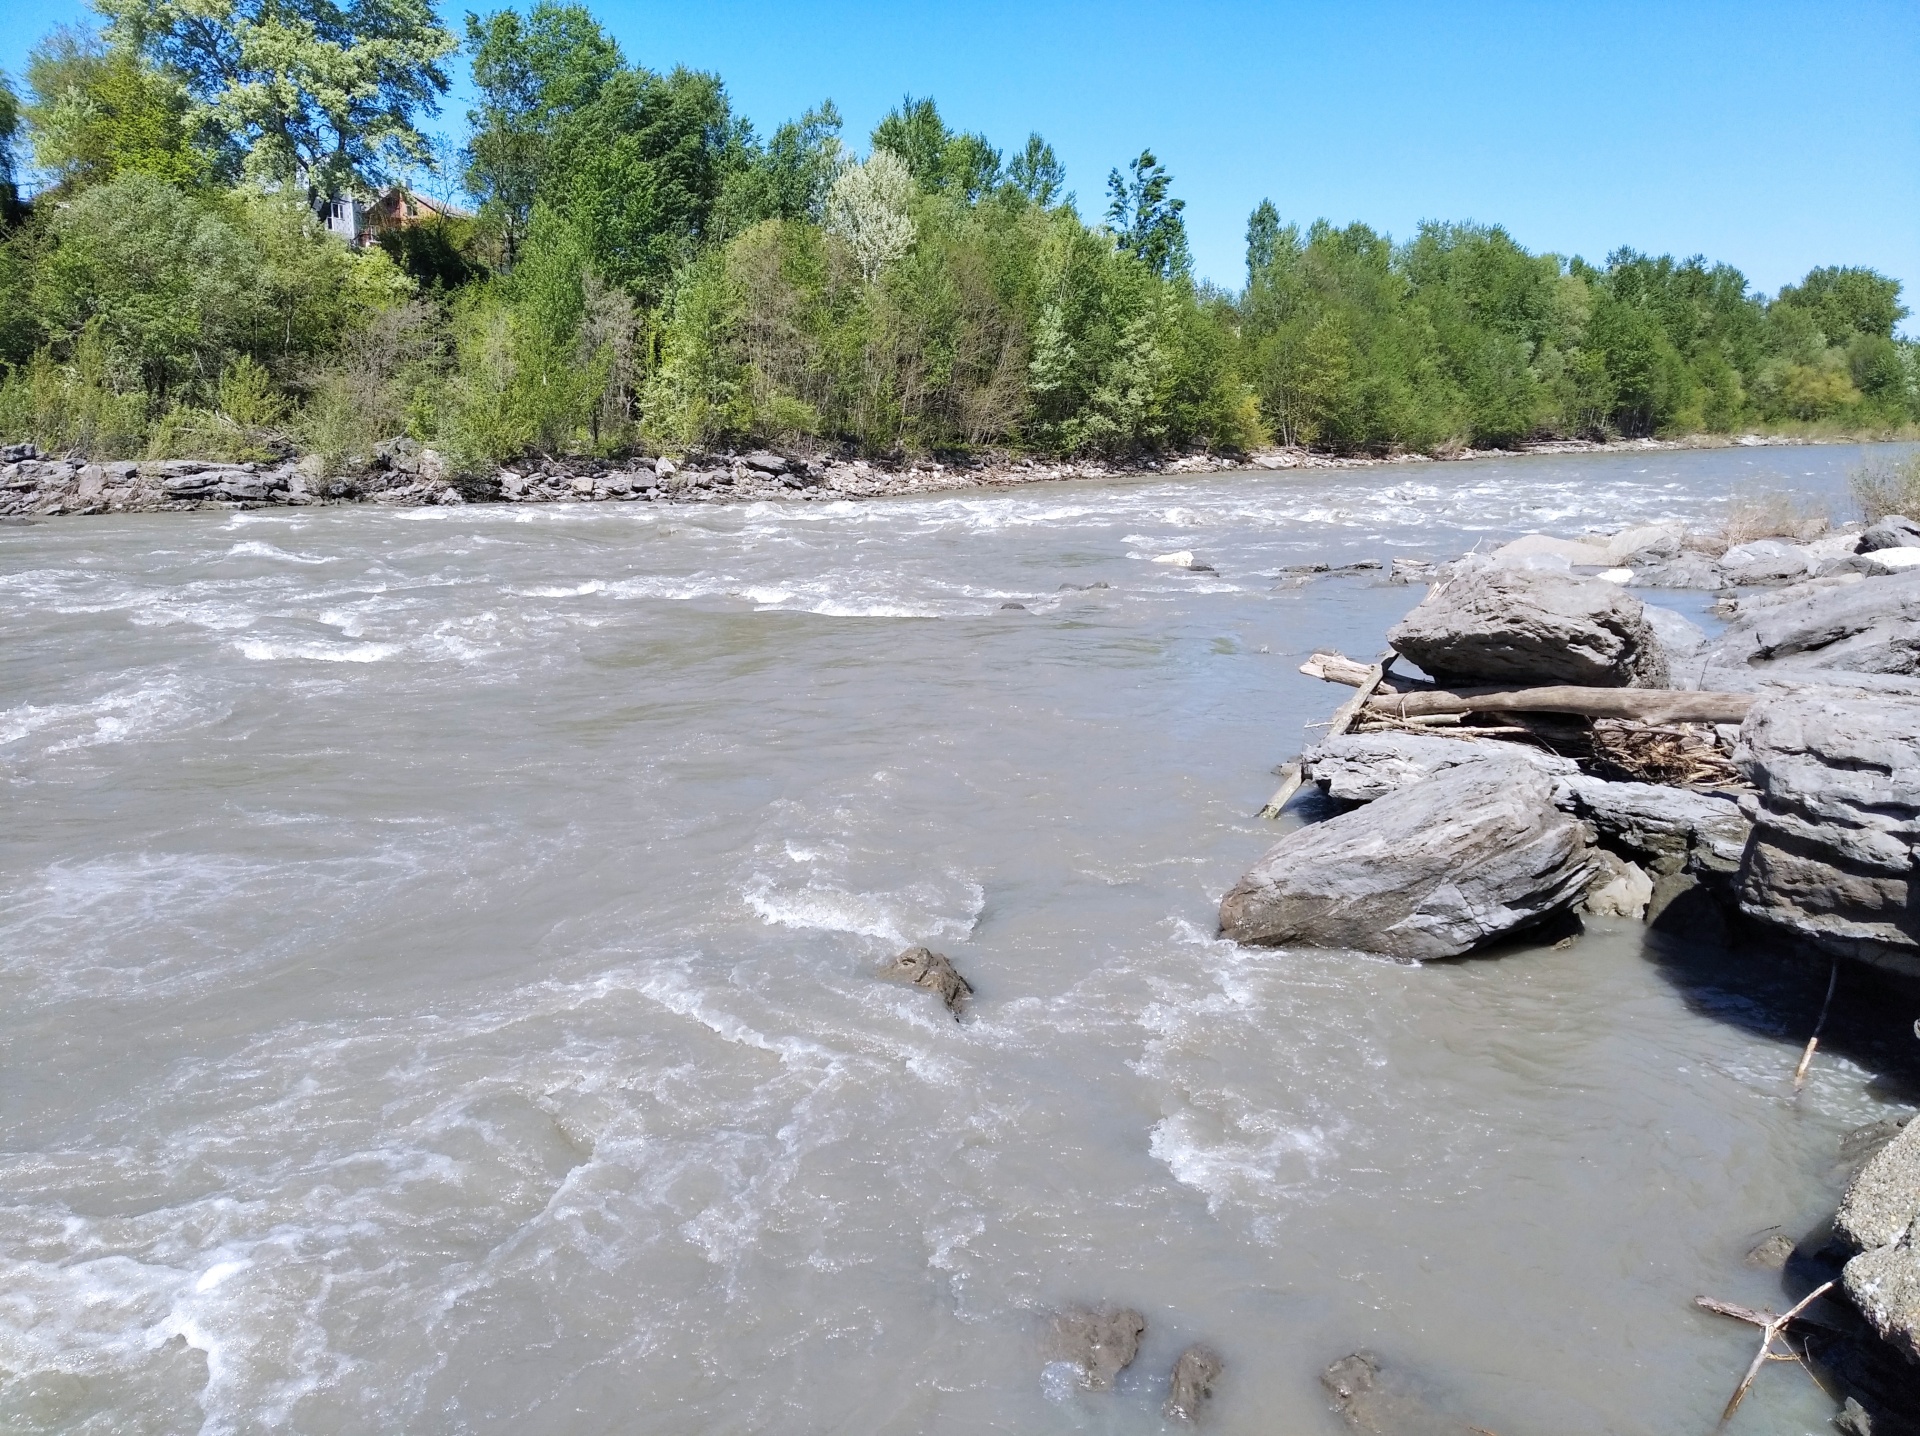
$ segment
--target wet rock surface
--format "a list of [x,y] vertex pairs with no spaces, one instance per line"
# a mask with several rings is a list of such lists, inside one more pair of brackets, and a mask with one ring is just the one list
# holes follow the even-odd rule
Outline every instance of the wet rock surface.
[[1765,1270],[1781,1270],[1796,1249],[1793,1239],[1780,1232],[1776,1232],[1760,1240],[1746,1252],[1743,1259],[1746,1265]]
[[1065,1362],[1076,1368],[1080,1385],[1089,1390],[1109,1390],[1118,1374],[1135,1360],[1148,1323],[1142,1314],[1130,1308],[1096,1309],[1076,1306],[1054,1314],[1043,1343],[1043,1358],[1049,1362]]
[[880,975],[886,979],[909,982],[936,995],[958,1021],[974,991],[972,987],[956,970],[948,957],[923,946],[916,946],[902,951],[881,968]]
[[1920,1123],[1910,1123],[1855,1174],[1835,1220],[1836,1233],[1860,1251],[1844,1265],[1844,1285],[1847,1295],[1879,1337],[1920,1363],[1920,1230]]
[[1604,687],[1666,687],[1669,677],[1664,647],[1643,614],[1641,603],[1614,584],[1598,579],[1488,565],[1457,570],[1435,586],[1414,610],[1388,630],[1388,641],[1396,651],[1441,681],[1492,683],[1560,683]]
[[1165,1419],[1190,1423],[1197,1422],[1212,1394],[1212,1387],[1223,1371],[1223,1364],[1219,1356],[1207,1347],[1196,1345],[1188,1348],[1178,1357],[1170,1374],[1168,1395],[1162,1408]]
[[1221,933],[1234,941],[1265,946],[1296,945],[1371,951],[1410,961],[1454,957],[1572,910],[1596,870],[1581,823],[1554,807],[1552,779],[1529,764],[1496,754],[1448,769],[1351,812],[1299,830],[1277,842],[1222,900]]
[[1746,915],[1825,950],[1920,974],[1920,915],[1916,915],[1913,876],[1916,843],[1920,843],[1920,699],[1812,690],[1762,698],[1745,721],[1736,758],[1756,792],[1743,806],[1756,829],[1739,871],[1738,904]]

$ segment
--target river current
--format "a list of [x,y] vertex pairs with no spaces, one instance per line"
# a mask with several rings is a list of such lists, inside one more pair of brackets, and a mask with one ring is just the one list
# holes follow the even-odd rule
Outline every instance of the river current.
[[[1174,1354],[1203,1340],[1226,1360],[1207,1428],[1220,1433],[1333,1433],[1319,1370],[1364,1346],[1499,1434],[1708,1430],[1752,1352],[1751,1328],[1691,1309],[1695,1293],[1777,1305],[1781,1279],[1740,1259],[1774,1225],[1797,1237],[1832,1210],[1839,1134],[1890,1109],[1864,1069],[1825,1054],[1797,1102],[1787,1082],[1806,1027],[1755,1001],[1738,980],[1752,959],[1654,950],[1636,926],[1597,924],[1574,946],[1417,967],[1334,953],[1239,950],[1213,937],[1217,899],[1275,835],[1254,817],[1283,762],[1345,694],[1295,672],[1316,646],[1369,656],[1421,591],[1369,573],[1287,585],[1287,565],[1454,554],[1519,532],[1711,517],[1731,490],[1779,485],[1838,502],[1861,449],[1830,447],[1611,455],[1064,484],[875,502],[288,510],[87,518],[0,529],[0,1428],[19,1432],[1154,1433]],[[1066,1302],[1129,1303],[1149,1318],[1143,1353],[1110,1393],[1079,1393],[1038,1355],[1045,1315]],[[1794,1367],[1769,1367],[1737,1424],[1756,1434],[1821,1430],[1832,1407]],[[874,969],[911,942],[945,951],[978,991],[965,1022]],[[1189,549],[1217,575],[1150,562]],[[1647,595],[1700,618],[1704,595]]]

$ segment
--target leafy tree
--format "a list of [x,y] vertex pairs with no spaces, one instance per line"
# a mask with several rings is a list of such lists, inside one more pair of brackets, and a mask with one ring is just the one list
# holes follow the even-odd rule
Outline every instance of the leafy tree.
[[95,332],[138,364],[150,392],[163,397],[186,381],[214,379],[247,329],[256,289],[257,268],[240,233],[216,214],[189,201],[181,191],[149,175],[133,173],[86,191],[55,214],[49,225],[50,251],[39,266],[34,301],[46,327],[55,333]]
[[552,139],[543,198],[583,236],[591,265],[602,277],[652,301],[664,294],[674,268],[691,260],[712,231],[716,208],[729,176],[742,160],[723,85],[716,76],[679,68],[665,76],[634,68],[609,77],[591,101],[561,118]]
[[511,266],[525,235],[547,171],[556,131],[563,120],[593,101],[608,81],[626,67],[621,51],[584,6],[542,2],[525,17],[510,9],[466,19],[466,32],[479,103],[467,113],[472,133],[467,150],[466,185],[500,225],[507,264]]
[[121,173],[143,173],[176,185],[194,186],[211,180],[218,157],[195,145],[190,98],[178,80],[156,69],[126,46],[107,47],[93,33],[64,27],[54,30],[31,54],[27,73],[32,96],[25,108],[37,166],[53,175],[58,188],[71,190],[111,180]]
[[440,62],[458,47],[455,38],[437,22],[432,0],[154,0],[98,0],[98,8],[109,18],[108,40],[132,48],[179,77],[210,119],[246,152],[249,171],[262,178],[289,182],[301,176],[323,191],[379,183],[397,160],[425,158],[429,146],[417,120],[434,112],[449,83]]
[[9,225],[13,222],[18,196],[14,145],[20,122],[20,109],[18,97],[5,71],[0,71],[0,224]]
[[1263,199],[1249,217],[1246,236],[1246,259],[1249,284],[1253,283],[1274,264],[1280,242],[1281,224],[1277,210],[1270,200]]
[[931,98],[917,99],[909,95],[877,125],[871,136],[872,147],[893,152],[904,162],[917,185],[930,192],[948,195],[970,204],[976,202],[999,181],[1002,156],[981,135],[954,132],[947,127]]
[[763,148],[754,141],[749,130],[741,139],[746,162],[729,172],[719,204],[720,218],[716,228],[727,235],[738,234],[767,219],[795,220],[820,224],[824,219],[828,192],[840,170],[844,158],[839,136],[843,120],[830,99],[797,120],[782,124]]
[[844,241],[853,253],[865,280],[871,284],[886,266],[900,259],[914,239],[914,223],[910,208],[914,182],[906,164],[893,149],[876,148],[866,161],[849,167],[834,183],[827,200],[826,232]]
[[1875,335],[1890,338],[1895,325],[1910,312],[1899,301],[1902,286],[1900,282],[1866,268],[1829,267],[1812,270],[1798,286],[1784,286],[1774,302],[1776,308],[1805,310],[1830,345],[1845,345],[1856,335]]
[[1052,147],[1037,133],[1031,133],[1021,151],[1007,164],[1007,181],[1030,202],[1042,208],[1049,208],[1061,197],[1065,181],[1065,172]]
[[1186,201],[1170,197],[1172,180],[1150,150],[1145,150],[1130,164],[1126,177],[1117,169],[1110,173],[1108,185],[1110,200],[1107,218],[1119,244],[1164,278],[1191,272],[1191,258],[1182,215]]

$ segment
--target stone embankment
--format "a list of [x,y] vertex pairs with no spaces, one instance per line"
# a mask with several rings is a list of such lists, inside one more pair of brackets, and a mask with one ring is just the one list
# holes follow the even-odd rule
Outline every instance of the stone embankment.
[[[82,457],[44,454],[32,444],[0,445],[0,517],[175,511],[212,507],[303,506],[361,503],[400,507],[470,503],[725,502],[870,498],[1048,482],[1241,469],[1338,469],[1436,462],[1430,455],[1336,456],[1290,447],[1239,455],[1192,454],[1125,461],[1053,461],[1014,457],[896,463],[762,451],[621,460],[541,459],[508,465],[486,475],[456,475],[441,455],[406,438],[378,444],[369,461],[348,474],[329,474],[316,457],[261,464],[192,459],[92,462]],[[1794,441],[1746,435],[1738,440],[1551,442],[1513,450],[1464,450],[1444,456],[1453,461],[1542,453],[1610,452]]]
[[[1639,920],[1668,937],[1714,945],[1768,940],[1840,967],[1870,968],[1889,978],[1896,1003],[1920,987],[1920,525],[1898,517],[1802,543],[1724,545],[1665,526],[1576,541],[1537,535],[1433,569],[1427,594],[1387,635],[1393,656],[1377,667],[1318,653],[1302,671],[1359,689],[1296,768],[1335,812],[1283,835],[1223,898],[1221,934],[1242,943],[1360,950],[1420,961],[1454,957],[1519,937],[1574,939],[1586,918]],[[1789,1261],[1832,1278],[1852,1309],[1812,1306],[1804,1320],[1874,1333],[1882,1344],[1837,1346],[1831,1367],[1849,1394],[1848,1430],[1907,1431],[1898,1412],[1920,1388],[1920,1122],[1913,1123],[1859,1172],[1835,1226],[1837,1244]],[[1682,584],[1719,590],[1727,627],[1716,637],[1640,596]],[[1361,1362],[1354,1393],[1373,1381]]]

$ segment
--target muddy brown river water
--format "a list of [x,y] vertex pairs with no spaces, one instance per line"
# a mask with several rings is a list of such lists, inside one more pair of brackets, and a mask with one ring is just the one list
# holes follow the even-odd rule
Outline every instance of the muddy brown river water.
[[[1707,1431],[1752,1351],[1751,1329],[1691,1309],[1693,1294],[1777,1303],[1781,1279],[1740,1260],[1766,1228],[1815,1226],[1838,1196],[1837,1138],[1899,1097],[1843,1053],[1823,1057],[1798,1102],[1786,1082],[1804,1035],[1794,983],[1756,956],[1651,949],[1637,927],[1596,925],[1578,945],[1419,968],[1332,953],[1240,951],[1212,937],[1217,899],[1274,834],[1253,817],[1303,733],[1344,695],[1294,671],[1315,646],[1368,654],[1420,591],[1364,575],[1277,587],[1284,565],[1456,552],[1520,532],[1711,516],[1730,489],[1781,484],[1838,502],[1861,449],[1832,447],[1537,458],[1326,473],[1224,474],[847,504],[266,511],[65,520],[0,530],[0,1426],[19,1432],[1154,1433],[1175,1353],[1204,1340],[1226,1359],[1207,1427],[1235,1435],[1336,1432],[1316,1376],[1327,1361],[1365,1345],[1499,1435]],[[1046,1313],[1069,1301],[1127,1302],[1150,1320],[1142,1356],[1107,1394],[1078,1393],[1038,1356]],[[1796,1369],[1772,1367],[1735,1423],[1745,1433],[1821,1431],[1833,1408]],[[979,994],[967,1022],[872,971],[909,942],[948,952]],[[1148,560],[1184,548],[1220,570],[1193,575]],[[1704,595],[1652,595],[1699,618]]]

